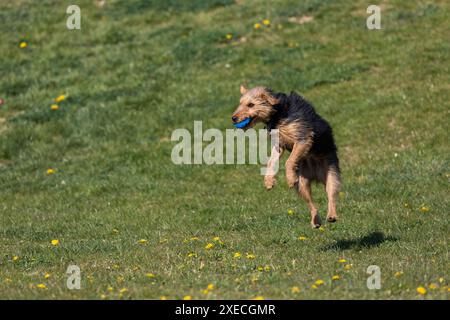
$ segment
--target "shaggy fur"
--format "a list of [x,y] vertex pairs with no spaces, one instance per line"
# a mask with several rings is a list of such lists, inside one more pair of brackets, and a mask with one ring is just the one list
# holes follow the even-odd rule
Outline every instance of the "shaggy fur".
[[[278,129],[280,142],[279,149],[274,151],[268,163],[268,172],[273,172],[272,166],[281,156],[284,150],[288,150],[291,154],[286,162],[286,177],[289,187],[295,187],[303,199],[307,202],[311,212],[311,225],[316,228],[320,226],[321,222],[317,208],[313,201],[311,193],[311,182],[316,181],[324,184],[328,199],[328,206],[327,221],[335,222],[337,218],[336,207],[336,199],[341,185],[339,161],[331,127],[328,122],[318,115],[312,105],[299,95],[293,92],[289,95],[274,92],[270,89],[262,87],[257,87],[249,90],[241,85],[241,97],[239,106],[232,116],[233,122],[239,122],[249,117],[252,119],[245,129],[252,127],[259,122],[264,123],[269,130]],[[275,184],[275,176],[269,174],[264,177],[265,186],[269,191]]]

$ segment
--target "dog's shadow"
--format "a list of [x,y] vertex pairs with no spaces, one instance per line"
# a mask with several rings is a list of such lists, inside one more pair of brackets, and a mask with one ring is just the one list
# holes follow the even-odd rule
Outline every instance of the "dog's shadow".
[[328,245],[322,248],[322,251],[335,250],[341,251],[345,250],[354,249],[361,249],[366,248],[376,247],[387,241],[396,241],[399,239],[391,236],[387,236],[382,232],[378,231],[374,231],[366,235],[353,239],[341,239],[330,245]]

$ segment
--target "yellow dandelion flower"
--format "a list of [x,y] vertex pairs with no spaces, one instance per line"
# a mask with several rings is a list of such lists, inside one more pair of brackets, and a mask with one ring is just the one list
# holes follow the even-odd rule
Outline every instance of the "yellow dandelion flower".
[[348,261],[346,259],[342,258],[337,261],[340,263],[345,263]]
[[346,270],[350,270],[352,268],[352,264],[348,264],[344,266],[345,271]]
[[160,296],[160,298],[158,299],[163,300],[167,300],[167,297],[165,296]]
[[13,256],[12,259],[12,261],[18,261],[19,260],[19,256]]
[[433,290],[437,288],[438,286],[435,284],[433,283],[429,285],[429,289]]
[[314,284],[317,286],[323,285],[324,283],[324,281],[320,279],[316,280]]
[[215,242],[220,241],[220,237],[217,236],[213,238],[213,241],[217,241]]
[[428,212],[430,210],[429,207],[428,207],[424,205],[422,207],[421,205],[420,211],[426,213],[424,212]]
[[262,266],[258,266],[257,269],[259,271],[263,271],[263,267]]
[[226,34],[226,38],[227,40],[231,40],[233,37],[233,35],[229,33],[230,34]]
[[149,278],[155,278],[155,274],[151,273],[146,273],[146,277]]
[[211,283],[207,285],[207,290],[213,290],[215,288],[214,284]]
[[264,297],[262,296],[256,296],[251,300],[264,300]]
[[270,20],[269,19],[265,19],[262,21],[265,26],[269,26],[270,24]]
[[107,289],[108,292],[112,292],[114,290],[112,286],[108,286]]
[[54,246],[58,246],[60,242],[59,241],[58,239],[53,239],[52,241],[51,239],[51,244]]
[[55,104],[52,104],[50,108],[51,110],[55,111],[59,109],[59,106]]
[[296,286],[295,286],[291,288],[291,292],[295,294],[295,293],[299,293],[300,292],[300,288]]
[[264,268],[264,271],[269,272],[271,269],[272,268],[268,265],[267,264]]
[[148,243],[148,240],[144,239],[140,239],[139,241],[138,239],[138,244],[145,245]]
[[333,277],[332,275],[332,280],[335,281],[339,280],[340,278],[340,276],[338,275],[334,275]]
[[246,257],[248,259],[254,259],[257,257],[253,254],[247,254]]
[[55,170],[50,168],[49,169],[48,168],[46,172],[49,176],[50,175],[55,173]]
[[183,297],[183,300],[192,300],[192,296],[188,295],[187,295]]
[[311,289],[317,289],[318,288],[314,283],[312,286],[311,284]]
[[27,42],[23,41],[21,43],[20,41],[19,47],[22,48],[22,49],[27,47],[28,46]]
[[204,290],[201,290],[201,292],[204,296],[205,295],[209,294],[209,291],[206,289],[202,289]]
[[193,252],[189,252],[191,253],[187,253],[189,254],[187,256],[190,258],[198,256],[197,255],[197,254]]
[[291,209],[288,209],[287,211],[288,215],[294,215],[295,212]]
[[120,294],[123,294],[128,292],[129,290],[126,288],[121,288],[119,291]]
[[260,29],[261,28],[261,24],[259,23],[255,23],[254,25],[254,29]]
[[319,231],[324,232],[325,230],[326,229],[322,226],[321,225],[318,229]]
[[214,246],[214,244],[212,243],[208,243],[205,247],[206,250],[212,249]]
[[399,278],[403,275],[403,272],[402,271],[398,271],[394,273],[394,277]]
[[47,279],[51,277],[52,276],[48,273],[45,273],[44,276],[45,279]]
[[55,102],[58,103],[63,101],[67,98],[66,97],[65,95],[59,95],[56,99],[55,97]]
[[41,283],[39,284],[37,284],[36,287],[40,289],[46,289],[47,287],[45,284]]
[[307,237],[303,236],[299,236],[298,239],[298,240],[303,241],[307,240]]
[[233,257],[236,258],[240,258],[241,257],[241,253],[239,252],[235,252]]
[[427,291],[424,287],[421,286],[416,289],[416,290],[419,294],[424,295],[428,292]]
[[197,237],[192,237],[191,236],[190,241],[197,241],[200,239]]
[[444,278],[442,277],[441,277],[437,280],[441,283],[445,282],[444,281]]
[[104,294],[101,294],[100,297],[100,299],[104,300],[108,297]]

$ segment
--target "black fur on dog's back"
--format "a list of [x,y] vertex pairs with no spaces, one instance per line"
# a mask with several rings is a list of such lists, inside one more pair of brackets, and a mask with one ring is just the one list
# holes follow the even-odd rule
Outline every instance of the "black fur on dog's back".
[[311,155],[319,158],[326,158],[329,164],[333,164],[339,171],[339,166],[337,154],[337,148],[334,141],[332,129],[328,122],[319,115],[316,112],[313,106],[306,100],[295,92],[291,92],[289,96],[283,93],[273,93],[273,95],[279,102],[274,107],[276,111],[268,124],[268,129],[275,129],[281,121],[287,121],[289,122],[300,121],[301,123],[299,135],[301,139],[304,139],[309,132],[313,131],[313,143],[310,152]]

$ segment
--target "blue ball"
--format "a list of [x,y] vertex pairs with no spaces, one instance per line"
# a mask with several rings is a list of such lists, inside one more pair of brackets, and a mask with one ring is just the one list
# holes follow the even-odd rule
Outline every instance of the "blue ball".
[[234,124],[235,127],[238,128],[243,128],[247,125],[249,124],[252,119],[253,118],[249,117],[240,122]]

